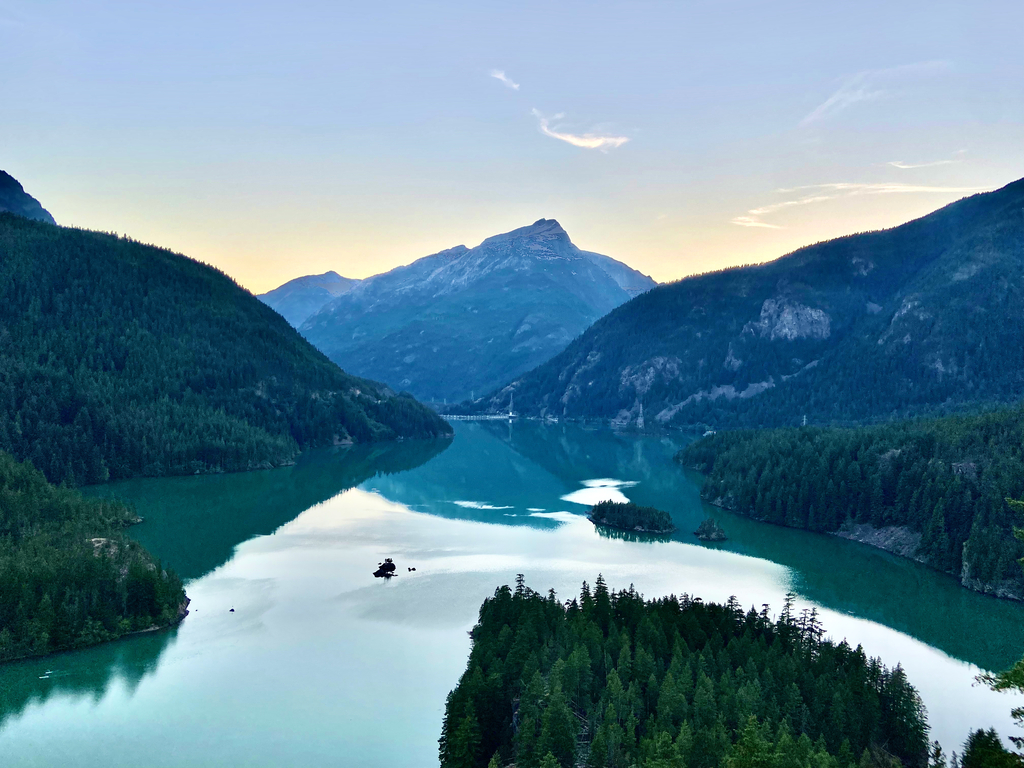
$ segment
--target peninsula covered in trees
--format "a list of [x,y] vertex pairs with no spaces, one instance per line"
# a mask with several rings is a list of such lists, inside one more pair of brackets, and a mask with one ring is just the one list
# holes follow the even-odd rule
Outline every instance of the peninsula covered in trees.
[[607,500],[598,503],[591,508],[588,518],[596,524],[628,531],[662,534],[670,533],[676,529],[668,512],[651,507],[641,506],[631,502],[618,502]]
[[0,449],[32,462],[54,483],[88,484],[119,478],[253,469],[289,463],[303,447],[450,434],[450,427],[435,413],[405,395],[397,395],[382,385],[346,374],[302,338],[285,320],[218,270],[178,254],[118,236],[57,226],[0,212]]
[[681,450],[676,460],[705,472],[708,477],[702,492],[704,499],[744,515],[772,523],[857,538],[919,561],[957,577],[965,587],[1006,597],[1024,598],[1024,578],[1016,561],[1024,554],[1024,547],[1012,534],[1017,514],[1006,502],[1007,497],[1020,498],[1024,490],[1024,408],[973,415],[915,420],[858,428],[794,428],[777,430],[721,432],[703,438]]
[[858,648],[827,640],[814,611],[794,615],[789,601],[776,622],[769,617],[769,608],[744,612],[734,600],[721,606],[685,596],[646,600],[632,589],[612,592],[599,575],[593,593],[585,582],[579,596],[562,605],[551,590],[546,596],[527,588],[521,575],[514,590],[502,586],[482,605],[467,669],[448,698],[440,743],[440,764],[445,768],[515,765],[519,768],[568,768],[579,765],[607,768],[635,766],[836,768],[926,766],[928,725],[920,698],[900,667],[890,670]]
[[121,529],[135,521],[135,512],[119,502],[84,498],[78,491],[49,484],[41,472],[26,462],[20,463],[6,453],[0,452],[0,661],[88,646],[138,631],[170,625],[184,616],[187,601],[179,578],[167,571],[142,546],[123,535]]

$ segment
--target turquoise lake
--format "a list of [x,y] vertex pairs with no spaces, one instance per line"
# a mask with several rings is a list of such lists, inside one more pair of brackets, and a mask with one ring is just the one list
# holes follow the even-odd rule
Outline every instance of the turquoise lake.
[[[92,488],[88,492],[130,500],[145,520],[130,532],[186,579],[192,612],[179,627],[78,652],[0,666],[0,764],[7,766],[435,766],[445,696],[465,669],[471,628],[482,600],[523,572],[530,587],[568,598],[601,572],[613,588],[635,587],[649,597],[685,593],[720,602],[735,594],[742,604],[780,608],[788,590],[798,594],[797,607],[816,606],[830,636],[863,646],[890,666],[901,662],[927,705],[933,736],[957,751],[970,728],[995,726],[1004,736],[1015,734],[1008,710],[1021,702],[973,683],[979,671],[1006,668],[1024,653],[1024,605],[970,593],[950,577],[857,543],[750,521],[701,503],[699,476],[680,470],[671,457],[688,438],[627,435],[570,424],[458,422],[454,441],[399,444],[310,452],[289,468],[243,474],[132,481]],[[680,532],[661,541],[600,533],[584,516],[588,504],[603,498],[624,498],[670,511]],[[715,516],[730,537],[724,544],[702,545],[691,533],[706,516]],[[384,557],[394,557],[399,576],[387,582],[370,575]]]

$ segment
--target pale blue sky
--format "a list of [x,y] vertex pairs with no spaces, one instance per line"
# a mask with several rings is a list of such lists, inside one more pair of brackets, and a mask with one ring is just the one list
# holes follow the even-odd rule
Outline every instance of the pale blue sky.
[[377,3],[296,2],[0,2],[0,162],[63,223],[128,234],[214,263],[257,292],[294,276],[331,269],[359,278],[459,243],[470,244],[543,217],[559,219],[577,244],[624,260],[660,280],[780,255],[798,246],[845,233],[897,224],[976,190],[996,188],[1024,174],[1024,2],[912,2],[802,3],[735,2]]

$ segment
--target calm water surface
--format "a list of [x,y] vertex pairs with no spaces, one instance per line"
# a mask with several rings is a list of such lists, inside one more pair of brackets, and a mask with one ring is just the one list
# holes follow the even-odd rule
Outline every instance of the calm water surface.
[[[1016,700],[971,684],[979,670],[1005,668],[1024,652],[1024,606],[967,592],[947,577],[856,543],[756,523],[701,504],[698,477],[680,471],[670,460],[680,441],[529,422],[457,424],[455,440],[311,453],[292,468],[238,475],[133,481],[92,490],[132,501],[146,520],[132,534],[186,578],[193,611],[177,629],[78,652],[0,667],[0,764],[9,766],[432,766],[446,696],[466,665],[470,630],[482,600],[521,571],[536,590],[554,587],[564,599],[601,571],[614,588],[633,584],[647,596],[689,592],[719,602],[735,594],[743,604],[780,606],[787,590],[799,594],[798,607],[817,606],[831,637],[860,644],[892,666],[901,661],[926,702],[935,737],[956,749],[970,727],[996,726],[1005,736],[1014,732],[1007,713]],[[670,510],[681,533],[664,542],[601,536],[583,516],[587,502],[614,496]],[[707,514],[717,517],[731,538],[723,545],[701,545],[690,533]],[[395,557],[399,576],[389,582],[372,579],[371,572],[385,556]]]

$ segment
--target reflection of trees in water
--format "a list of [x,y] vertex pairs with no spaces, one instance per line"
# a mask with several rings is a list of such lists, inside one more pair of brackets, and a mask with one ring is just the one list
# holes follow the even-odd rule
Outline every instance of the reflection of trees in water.
[[99,702],[114,683],[123,686],[130,697],[148,674],[155,670],[160,655],[172,642],[178,630],[174,627],[163,631],[130,637],[88,649],[0,665],[0,725],[19,715],[30,705],[43,703],[55,696],[69,696]]
[[395,474],[418,467],[449,447],[451,439],[408,441],[312,451],[302,455],[294,466],[265,471],[181,478],[136,480],[88,489],[95,495],[118,497],[135,505],[145,522],[129,531],[184,579],[199,578],[230,559],[235,546],[255,536],[269,534],[312,507],[375,476]]
[[602,538],[621,540],[629,542],[639,543],[668,542],[672,540],[672,536],[668,534],[644,533],[613,528],[601,525],[595,525],[595,529]]
[[[92,495],[120,497],[134,504],[146,522],[129,530],[165,563],[187,578],[198,578],[229,559],[236,545],[256,535],[269,534],[309,508],[375,476],[388,475],[416,468],[449,447],[451,440],[401,442],[316,451],[303,455],[294,466],[268,471],[167,479],[144,479],[87,489]],[[162,653],[170,646],[179,628],[135,636],[83,650],[0,665],[0,723],[23,712],[27,706],[61,695],[100,701],[113,685],[123,685],[131,696],[145,677],[156,668]]]

